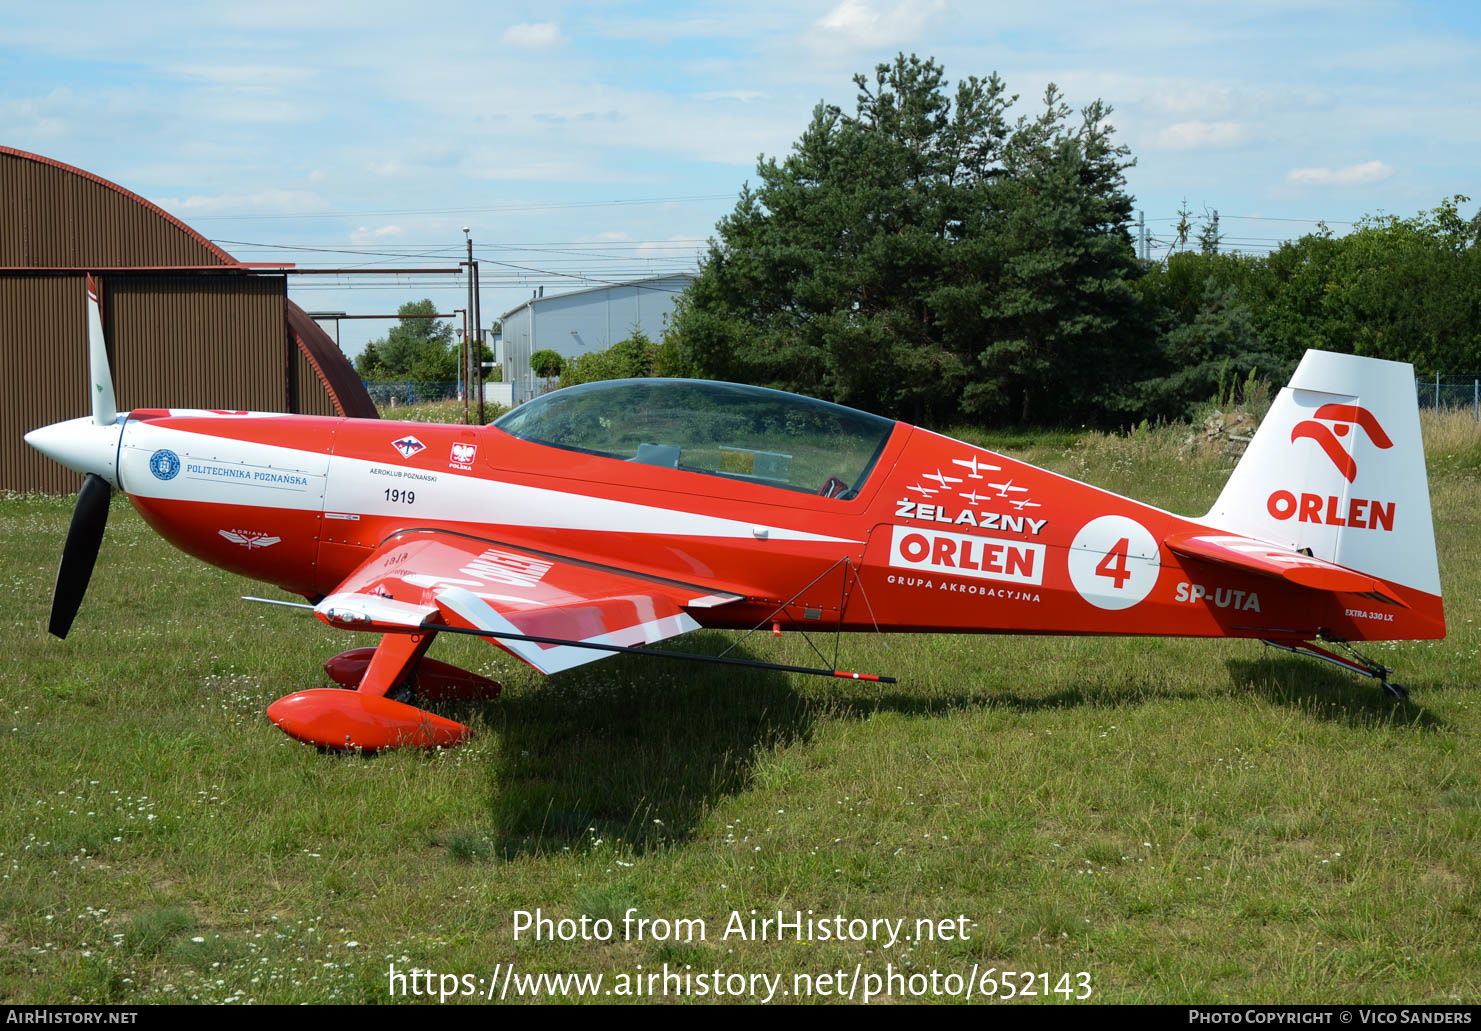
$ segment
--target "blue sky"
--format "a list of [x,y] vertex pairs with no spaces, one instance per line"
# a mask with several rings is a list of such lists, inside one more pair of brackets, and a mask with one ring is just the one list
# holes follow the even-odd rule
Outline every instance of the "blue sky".
[[[1412,214],[1458,192],[1481,197],[1481,4],[1280,0],[1023,4],[874,0],[664,4],[282,2],[107,4],[58,2],[0,9],[0,143],[44,154],[100,174],[161,204],[244,261],[293,261],[304,267],[451,265],[462,255],[462,226],[470,227],[482,265],[485,324],[544,285],[548,293],[689,267],[761,155],[785,155],[819,100],[853,107],[852,76],[903,50],[936,57],[950,77],[999,71],[1027,113],[1052,80],[1076,107],[1100,96],[1116,108],[1111,121],[1138,161],[1128,181],[1153,233],[1165,236],[1184,197],[1195,214],[1214,208],[1234,245],[1260,251],[1324,218],[1339,230],[1366,213]],[[465,297],[450,280],[292,278],[289,294],[307,309],[379,313],[427,295],[448,311]],[[351,353],[386,325],[347,322],[342,341]]]

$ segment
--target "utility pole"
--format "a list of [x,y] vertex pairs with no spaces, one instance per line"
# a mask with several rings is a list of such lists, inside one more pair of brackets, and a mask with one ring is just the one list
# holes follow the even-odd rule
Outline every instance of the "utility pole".
[[474,290],[475,334],[475,358],[478,393],[478,425],[485,425],[484,398],[484,375],[482,355],[483,351],[484,332],[481,320],[481,285],[479,281],[479,268],[477,262],[473,260],[472,265]]
[[1143,209],[1138,212],[1138,255],[1139,259],[1145,262],[1148,258],[1147,249],[1147,242],[1145,222],[1145,213]]
[[467,319],[466,312],[459,309],[454,309],[454,314],[464,314],[463,322],[464,328],[460,336],[460,371],[463,387],[464,425],[468,423],[468,396],[469,382],[467,374],[467,338],[466,331]]
[[[454,314],[462,314],[462,325],[459,333],[460,347],[460,351],[466,354],[466,345],[468,333],[468,314],[466,310],[458,309],[454,309]],[[466,401],[466,387],[465,390],[465,423],[467,406]]]
[[[462,230],[464,233],[467,246],[468,298],[468,317],[473,318],[475,308],[474,304],[475,292],[474,283],[473,252],[469,227],[465,226]],[[471,351],[470,336],[465,333],[464,342],[465,355]],[[481,426],[482,420],[482,399],[480,395],[479,402],[479,420]],[[467,421],[467,409],[465,401],[465,425]],[[467,381],[471,387],[472,380],[471,375]]]
[[1214,209],[1212,214],[1213,232],[1213,248],[1214,254],[1219,254],[1219,249],[1220,238],[1219,229],[1219,214],[1217,209]]

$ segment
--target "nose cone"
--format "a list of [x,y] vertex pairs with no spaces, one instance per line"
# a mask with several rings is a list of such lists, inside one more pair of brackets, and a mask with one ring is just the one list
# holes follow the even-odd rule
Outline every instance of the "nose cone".
[[118,486],[116,462],[124,421],[122,417],[113,423],[99,427],[92,418],[85,417],[57,423],[30,431],[25,436],[26,443],[60,464],[82,474],[93,473],[108,481],[112,486]]

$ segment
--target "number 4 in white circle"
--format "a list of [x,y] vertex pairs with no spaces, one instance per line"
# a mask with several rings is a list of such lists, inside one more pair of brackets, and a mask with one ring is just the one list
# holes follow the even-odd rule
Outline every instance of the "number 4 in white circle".
[[1145,527],[1129,517],[1108,515],[1091,520],[1076,535],[1067,554],[1071,581],[1078,593],[1090,604],[1106,610],[1118,610],[1131,607],[1146,598],[1155,586],[1160,571],[1157,543]]
[[1097,574],[1111,578],[1114,582],[1114,588],[1118,590],[1122,589],[1126,580],[1130,579],[1132,575],[1127,566],[1127,559],[1129,544],[1129,538],[1123,537],[1117,542],[1096,567]]

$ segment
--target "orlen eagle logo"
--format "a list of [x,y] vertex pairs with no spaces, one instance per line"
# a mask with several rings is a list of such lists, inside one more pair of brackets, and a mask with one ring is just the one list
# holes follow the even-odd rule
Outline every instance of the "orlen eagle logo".
[[[1331,526],[1393,531],[1396,503],[1354,497],[1340,498],[1335,496],[1277,490],[1267,498],[1267,510],[1274,519],[1313,523]],[[1350,484],[1357,476],[1357,463],[1337,438],[1347,436],[1355,425],[1362,428],[1372,443],[1380,450],[1392,449],[1393,442],[1372,414],[1360,405],[1328,404],[1318,408],[1311,419],[1295,424],[1291,434],[1292,443],[1303,437],[1316,442]],[[1335,423],[1331,429],[1316,419]]]
[[[1317,443],[1350,483],[1355,480],[1357,472],[1356,464],[1351,454],[1343,448],[1338,438],[1347,436],[1354,424],[1362,428],[1376,447],[1383,451],[1394,446],[1392,441],[1372,414],[1359,405],[1327,404],[1317,408],[1312,419],[1300,422],[1293,427],[1291,438],[1293,443],[1300,438],[1309,438]],[[1330,421],[1336,425],[1330,429],[1316,419]]]

